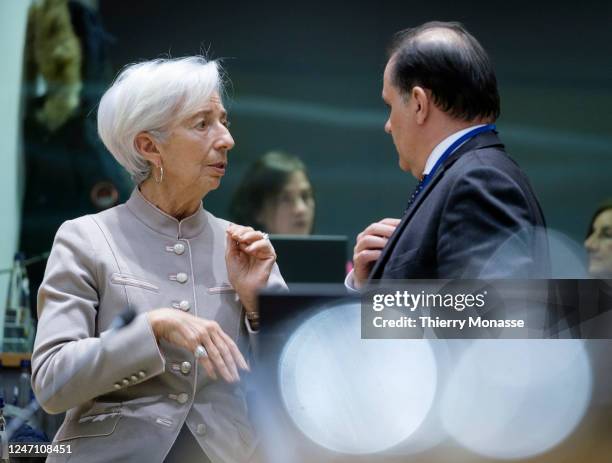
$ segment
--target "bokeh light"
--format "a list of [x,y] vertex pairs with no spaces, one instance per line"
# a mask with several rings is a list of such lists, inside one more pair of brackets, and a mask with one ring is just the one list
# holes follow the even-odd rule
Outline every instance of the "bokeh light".
[[581,340],[477,340],[469,347],[460,360],[450,378],[442,399],[442,420],[447,431],[458,443],[470,450],[484,456],[502,459],[516,459],[527,458],[544,452],[562,441],[573,431],[584,415],[591,396],[591,369],[586,351]]
[[361,340],[360,304],[346,303],[322,310],[302,324],[288,341],[281,356],[279,379],[284,406],[298,428],[311,440],[328,449],[347,454],[363,454],[381,452],[405,440],[420,427],[430,410],[436,390],[437,370],[434,356],[428,340]]

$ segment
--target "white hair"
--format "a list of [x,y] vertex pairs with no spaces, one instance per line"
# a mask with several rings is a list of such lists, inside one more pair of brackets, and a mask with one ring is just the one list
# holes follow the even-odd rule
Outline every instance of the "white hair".
[[221,94],[223,85],[220,65],[201,56],[192,56],[173,59],[158,59],[129,65],[125,67],[102,97],[98,110],[98,133],[103,143],[116,159],[129,173],[137,185],[150,175],[151,165],[136,149],[135,138],[139,132],[147,131],[158,141],[163,142],[168,130],[173,123],[195,114],[214,92]]

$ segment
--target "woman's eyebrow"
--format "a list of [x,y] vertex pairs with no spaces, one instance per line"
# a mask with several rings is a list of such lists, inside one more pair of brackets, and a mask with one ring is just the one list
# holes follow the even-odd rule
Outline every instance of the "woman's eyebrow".
[[[215,112],[211,109],[205,109],[195,113],[194,115],[189,118],[189,120],[195,119],[195,118],[203,116],[207,116]],[[224,108],[220,110],[221,115],[221,119],[227,117],[227,112]]]

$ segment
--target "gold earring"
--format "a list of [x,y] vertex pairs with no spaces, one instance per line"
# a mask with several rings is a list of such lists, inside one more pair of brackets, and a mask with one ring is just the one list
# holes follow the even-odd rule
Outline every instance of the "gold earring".
[[163,180],[164,171],[163,170],[163,166],[158,166],[160,173],[159,179],[155,174],[155,170],[153,173],[154,178],[156,183],[159,184],[161,184]]

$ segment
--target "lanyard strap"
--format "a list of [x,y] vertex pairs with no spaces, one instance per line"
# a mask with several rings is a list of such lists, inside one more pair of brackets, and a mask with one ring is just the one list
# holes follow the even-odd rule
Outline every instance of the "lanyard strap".
[[477,135],[485,132],[494,131],[496,128],[495,124],[487,124],[487,125],[476,128],[466,133],[452,143],[444,152],[434,165],[429,174],[427,174],[420,184],[422,190],[426,186],[428,182],[432,179],[434,174],[441,164],[461,145],[468,140],[472,138]]

